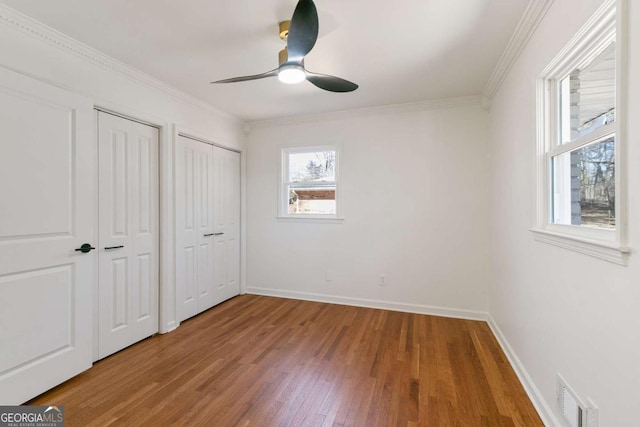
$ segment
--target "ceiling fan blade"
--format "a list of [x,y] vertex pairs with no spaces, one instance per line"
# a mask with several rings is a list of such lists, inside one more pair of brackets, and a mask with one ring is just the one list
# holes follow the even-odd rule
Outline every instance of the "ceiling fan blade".
[[319,88],[329,91],[334,92],[350,92],[356,90],[359,85],[338,77],[328,75],[313,73],[306,71],[306,79],[313,84]]
[[292,62],[299,63],[311,50],[317,41],[319,27],[317,10],[312,0],[299,0],[292,17],[287,40],[288,58],[288,62]]
[[278,75],[278,69],[274,69],[265,73],[254,75],[237,77],[221,80],[210,82],[211,83],[227,83],[240,82],[244,81],[255,80],[270,77]]

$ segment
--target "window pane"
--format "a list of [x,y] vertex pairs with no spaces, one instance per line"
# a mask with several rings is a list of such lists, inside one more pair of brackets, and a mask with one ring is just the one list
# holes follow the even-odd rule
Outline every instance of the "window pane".
[[299,187],[293,185],[289,187],[288,214],[306,214],[315,215],[336,214],[336,202],[335,197],[336,191],[335,186]]
[[606,50],[587,65],[581,69],[576,69],[568,76],[561,81],[559,86],[560,96],[560,123],[561,143],[566,143],[588,134],[600,127],[615,121],[615,93],[616,79],[615,56],[615,43],[612,43]]
[[289,169],[288,174],[289,178],[289,182],[316,181],[318,182],[327,181],[335,182],[335,162],[336,158],[335,151],[322,151],[318,152],[289,153]]
[[611,229],[615,228],[615,136],[610,136],[604,139],[563,154],[553,158],[553,222],[558,224],[577,225]]

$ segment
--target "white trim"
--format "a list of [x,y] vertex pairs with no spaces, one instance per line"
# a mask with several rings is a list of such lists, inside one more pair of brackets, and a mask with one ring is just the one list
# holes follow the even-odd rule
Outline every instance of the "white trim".
[[176,130],[174,138],[180,136],[210,145],[214,146],[239,153],[242,153],[242,149],[236,147],[236,144],[229,144],[224,138],[220,138],[215,136],[207,135],[185,128],[184,126],[176,125]]
[[173,321],[166,323],[166,329],[159,332],[161,334],[169,333],[173,331],[179,327],[180,323],[180,322]]
[[332,112],[321,114],[305,115],[254,121],[247,123],[247,127],[249,131],[262,128],[268,128],[291,125],[321,122],[333,120],[343,120],[379,114],[402,113],[423,111],[456,107],[476,106],[480,106],[480,96],[467,96],[465,97],[457,97],[428,100],[420,102],[399,104],[386,105],[374,107],[360,108]]
[[[616,21],[616,0],[606,0],[599,8],[545,68],[540,74],[540,78],[544,78],[564,76],[578,66],[587,62],[592,58],[598,55],[611,41],[610,34],[615,31]],[[591,54],[584,54],[585,50]],[[616,59],[618,62],[618,55]]]
[[616,163],[615,177],[616,187],[615,191],[616,203],[616,226],[618,242],[622,246],[628,246],[628,222],[627,211],[628,207],[627,176],[628,165],[627,154],[629,117],[628,112],[628,103],[629,99],[628,92],[628,21],[627,0],[617,0],[616,11],[616,86],[616,119],[618,123],[616,137]]
[[519,379],[529,398],[545,426],[552,426],[561,427],[562,425],[556,417],[548,404],[545,400],[521,361],[502,332],[497,323],[492,316],[488,313],[487,322],[490,328]]
[[549,150],[549,156],[554,157],[577,150],[590,144],[600,142],[616,136],[616,128],[615,124],[607,124],[601,126],[589,134],[577,138],[573,141],[559,144]]
[[240,295],[245,294],[247,285],[246,281],[247,275],[247,222],[247,154],[246,150],[247,145],[245,140],[244,146],[245,150],[240,153],[240,279]]
[[114,71],[137,83],[156,90],[172,97],[177,100],[210,113],[220,118],[239,125],[243,122],[239,118],[223,111],[203,101],[185,93],[153,77],[121,62],[42,23],[15,10],[3,4],[0,4],[0,24],[5,25],[55,47],[104,69]]
[[562,234],[551,232],[547,230],[535,229],[530,229],[536,241],[553,245],[604,260],[613,263],[624,266],[628,266],[628,257],[631,252],[630,248],[616,245],[611,245],[597,241],[591,241],[583,238]]
[[346,297],[325,294],[321,294],[293,291],[256,287],[250,287],[245,291],[249,294],[284,298],[344,305],[388,310],[461,319],[481,321],[486,321],[488,316],[486,312],[473,310],[449,308],[405,303],[389,302],[377,300]]
[[492,101],[495,95],[504,81],[546,13],[554,0],[531,0],[528,5],[513,34],[500,58],[483,90],[481,100],[483,108],[489,108]]
[[337,217],[330,215],[323,216],[315,215],[305,215],[299,214],[301,215],[277,216],[276,218],[278,222],[291,222],[314,223],[322,224],[339,223],[343,223],[346,219],[343,217]]
[[158,125],[153,122],[151,122],[137,118],[106,108],[94,104],[94,109],[95,111],[118,117],[130,121],[151,127],[161,130],[162,126]]
[[159,299],[160,303],[159,316],[159,333],[166,333],[176,329],[181,324],[177,321],[176,304],[175,244],[175,174],[174,149],[175,140],[172,135],[174,128],[173,124],[165,124],[160,131],[159,170],[160,200],[160,286]]

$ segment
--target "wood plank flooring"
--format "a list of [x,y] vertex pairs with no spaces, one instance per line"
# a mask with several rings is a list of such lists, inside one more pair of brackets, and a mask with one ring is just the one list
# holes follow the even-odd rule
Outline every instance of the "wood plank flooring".
[[95,364],[93,368],[28,403],[39,405],[64,405],[66,426],[147,425],[238,426],[542,426],[541,421],[486,323],[303,301],[246,295],[234,298],[182,324],[175,332],[147,339]]

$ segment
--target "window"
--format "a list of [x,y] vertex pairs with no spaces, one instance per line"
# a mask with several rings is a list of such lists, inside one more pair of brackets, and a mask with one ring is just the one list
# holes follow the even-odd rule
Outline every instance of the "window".
[[619,52],[623,51],[619,45],[616,22],[616,1],[608,0],[589,22],[543,72],[538,84],[538,217],[534,235],[539,240],[623,264],[628,250],[622,246],[624,235],[624,221],[622,214],[620,157],[624,154],[619,124],[621,118],[620,103],[621,89]]
[[336,147],[316,147],[290,148],[282,150],[282,172],[280,196],[280,217],[316,218],[336,219],[338,210],[337,191],[338,151]]
[[558,107],[556,136],[552,136],[549,152],[553,193],[551,223],[605,229],[615,229],[615,161],[616,149],[615,99],[616,89],[615,45],[613,41],[605,50],[583,67],[572,70],[570,74],[559,80],[551,82],[553,101]]

